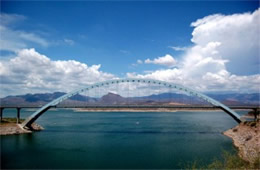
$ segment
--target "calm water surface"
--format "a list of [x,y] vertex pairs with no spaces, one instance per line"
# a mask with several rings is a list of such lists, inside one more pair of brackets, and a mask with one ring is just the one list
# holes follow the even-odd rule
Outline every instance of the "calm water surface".
[[[207,164],[215,158],[220,158],[223,150],[234,151],[231,140],[220,133],[236,125],[236,123],[232,118],[222,111],[208,111],[204,112],[196,111],[190,112],[182,111],[169,113],[165,112],[158,113],[156,112],[137,113],[123,112],[78,112],[71,110],[61,109],[59,110],[51,110],[42,115],[37,122],[45,128],[45,130],[31,134],[27,134],[12,136],[1,136],[1,168],[14,168],[19,169],[24,168],[29,169],[64,168],[108,168],[112,169],[119,168],[130,169],[161,168],[174,169],[187,167],[187,164],[197,159]],[[15,110],[4,110],[4,116],[15,116]],[[22,118],[27,116],[33,111],[29,110],[22,110]]]

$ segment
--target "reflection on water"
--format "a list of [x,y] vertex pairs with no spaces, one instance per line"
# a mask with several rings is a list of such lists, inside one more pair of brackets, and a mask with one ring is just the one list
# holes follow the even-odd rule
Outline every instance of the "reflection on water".
[[[191,112],[178,112],[166,113],[150,112],[146,113],[118,112],[114,113],[110,112],[89,112],[75,112],[71,110],[61,109],[57,111],[49,111],[36,121],[46,129],[32,134],[27,134],[12,136],[1,136],[1,168],[61,168],[126,168],[130,169],[137,168],[166,168],[170,169],[175,168],[185,168],[185,164],[194,160],[201,160],[206,163],[221,156],[222,150],[233,150],[232,142],[229,138],[222,135],[222,132],[236,125],[236,122],[229,116],[223,112],[201,112],[197,111]],[[5,110],[4,116],[15,116],[15,110]],[[22,118],[27,116],[34,110],[24,111],[22,113]]]

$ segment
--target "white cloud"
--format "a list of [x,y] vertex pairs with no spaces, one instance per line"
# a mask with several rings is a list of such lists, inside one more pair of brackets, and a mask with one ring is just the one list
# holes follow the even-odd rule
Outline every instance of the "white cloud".
[[37,44],[41,46],[46,47],[49,45],[49,42],[43,38],[33,33],[29,33],[25,31],[17,30],[10,26],[16,25],[14,24],[25,19],[25,17],[21,15],[11,14],[7,14],[1,13],[0,16],[1,21],[0,24],[0,32],[1,38],[0,36],[0,41],[1,47],[0,45],[0,50],[4,50],[16,52],[24,48],[28,48],[31,44],[35,45]]
[[74,45],[76,43],[72,40],[70,39],[66,39],[65,37],[64,42],[67,43],[69,45]]
[[130,52],[126,50],[120,50],[118,51],[124,54],[129,54]]
[[[248,13],[229,15],[223,15],[219,14],[207,16],[192,23],[191,26],[195,27],[192,33],[192,41],[194,45],[186,49],[184,53],[178,61],[178,68],[157,70],[149,73],[140,74],[132,73],[127,74],[128,77],[133,77],[157,79],[176,83],[191,87],[200,91],[225,91],[248,92],[260,92],[260,78],[259,69],[260,65],[259,60],[260,39],[259,38],[260,33],[259,24],[259,19],[260,11],[259,9],[252,13]],[[147,60],[148,63],[155,62],[155,60]]]
[[215,73],[207,72],[201,77],[198,75],[194,75],[186,76],[184,70],[175,68],[173,69],[157,70],[151,73],[145,74],[127,73],[127,77],[132,78],[142,78],[155,79],[174,83],[183,85],[202,92],[210,92],[210,91],[214,92],[218,91],[231,92],[239,92],[237,93],[243,92],[247,93],[248,92],[259,92],[260,75],[242,76],[232,75],[225,70],[221,70]]
[[66,91],[70,91],[75,89],[92,83],[106,80],[116,78],[113,74],[106,73],[99,70],[102,65],[95,65],[89,66],[86,64],[73,60],[64,61],[62,60],[54,61],[46,56],[39,53],[33,49],[24,49],[17,52],[16,56],[10,59],[6,60],[0,61],[0,75],[1,85],[0,94],[4,96],[6,95],[19,94],[30,93],[43,92]]
[[173,46],[172,46],[170,46],[168,47],[176,51],[185,51],[189,48],[187,47]]
[[20,35],[17,35],[23,40],[30,41],[41,45],[42,46],[46,47],[48,46],[48,42],[44,39],[40,37],[39,36],[32,33],[28,33],[20,31],[15,32]]
[[132,78],[141,78],[154,79],[170,82],[180,82],[181,72],[179,69],[174,68],[174,69],[157,70],[156,71],[145,74],[144,75],[135,73],[127,73],[127,77]]
[[[153,59],[141,60],[137,60],[137,64],[148,63],[163,65],[170,67],[167,69],[163,69],[150,72],[144,72],[144,74],[131,73],[127,73],[127,77],[132,77],[156,79],[180,84],[191,87],[200,91],[225,91],[248,92],[259,92],[260,77],[259,70],[259,37],[260,33],[259,24],[259,9],[252,13],[225,15],[218,14],[205,17],[196,21],[191,24],[194,28],[192,35],[192,41],[194,45],[186,49],[178,61],[178,68],[173,68],[177,62],[171,55],[167,54],[164,56]],[[11,58],[0,61],[0,78],[1,84],[0,93],[2,96],[7,95],[42,92],[67,91],[96,82],[116,78],[116,76],[112,74],[100,71],[101,65],[95,65],[89,66],[74,60],[62,61],[53,61],[48,57],[37,52],[33,49],[23,49],[28,47],[28,41],[43,46],[47,46],[48,42],[44,39],[34,34],[13,29],[7,25],[16,21],[16,16],[9,17],[4,16],[5,20],[5,25],[0,25],[0,31],[1,35],[0,42],[0,49],[8,50],[16,52],[16,56]]]
[[138,59],[136,62],[136,63],[131,64],[132,67],[136,67],[141,64],[143,64],[143,61]]
[[[191,26],[195,27],[192,33],[192,37],[191,41],[197,45],[204,46],[211,42],[220,42],[221,44],[218,48],[219,55],[224,59],[229,60],[229,61],[226,65],[227,69],[232,73],[241,75],[254,74],[259,73],[259,63],[260,35],[260,26],[259,21],[260,9],[259,9],[252,13],[248,13],[228,15],[224,15],[218,14],[207,16],[192,23],[191,22]],[[243,65],[243,67],[240,66]]]
[[137,60],[137,64],[142,64],[144,62],[141,60]]
[[26,18],[25,16],[16,14],[12,14],[0,13],[0,20],[2,25],[7,25],[19,22],[25,20]]
[[165,56],[159,57],[152,60],[149,59],[149,58],[144,61],[144,63],[149,64],[155,64],[162,65],[170,67],[174,67],[175,66],[177,62],[170,54],[166,54]]

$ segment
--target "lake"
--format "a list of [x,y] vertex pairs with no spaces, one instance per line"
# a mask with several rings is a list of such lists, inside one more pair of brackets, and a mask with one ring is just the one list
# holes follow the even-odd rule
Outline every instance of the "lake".
[[[1,136],[1,168],[12,168],[19,169],[24,168],[29,169],[64,168],[90,168],[101,169],[105,168],[114,169],[149,169],[153,168],[160,169],[167,169],[186,168],[187,164],[197,160],[206,164],[210,162],[215,158],[220,158],[223,150],[235,152],[231,139],[221,134],[224,131],[235,126],[237,124],[232,118],[222,111],[188,111],[166,112],[79,112],[69,109],[61,109],[57,110],[51,110],[42,115],[36,122],[45,128],[43,131],[30,134],[26,134],[10,136]],[[4,117],[15,117],[16,110],[6,109],[4,112]],[[23,118],[27,116],[33,111],[24,109],[21,114]],[[239,114],[243,114],[247,111],[240,111]]]

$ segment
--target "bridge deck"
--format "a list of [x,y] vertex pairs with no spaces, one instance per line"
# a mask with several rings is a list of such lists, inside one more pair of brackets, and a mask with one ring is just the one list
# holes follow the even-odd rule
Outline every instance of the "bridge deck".
[[[176,106],[158,105],[110,105],[112,106],[104,105],[90,105],[86,106],[57,106],[53,108],[109,108],[107,109],[112,108],[160,108],[185,109],[219,109],[219,107],[215,106],[182,106],[174,105]],[[16,105],[18,106],[0,106],[0,109],[14,109],[19,108],[24,109],[35,108],[40,108],[43,106],[22,106]],[[229,108],[234,109],[260,109],[260,106],[228,106]]]

